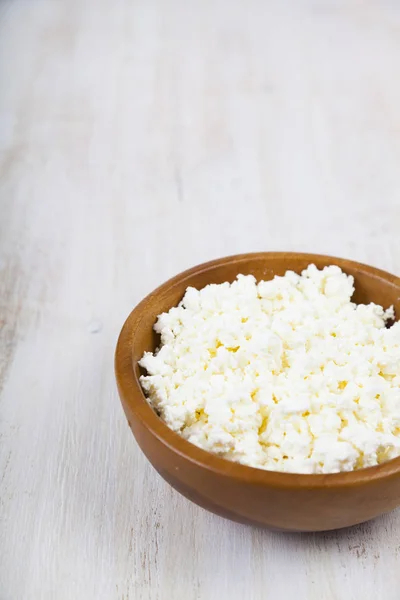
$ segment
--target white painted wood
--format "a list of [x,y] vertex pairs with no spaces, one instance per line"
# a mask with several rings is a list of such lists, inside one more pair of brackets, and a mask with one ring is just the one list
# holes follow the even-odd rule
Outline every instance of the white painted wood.
[[144,460],[129,431],[116,394],[113,371],[113,352],[118,331],[130,309],[153,287],[186,267],[221,255],[256,250],[298,250],[330,253],[357,259],[400,273],[400,9],[397,1],[248,0],[4,0],[0,5],[0,317],[1,321],[0,390],[0,600],[242,600],[274,600],[294,597],[300,600],[399,600],[400,511],[352,530],[314,535],[284,535],[233,524],[197,508],[168,487]]

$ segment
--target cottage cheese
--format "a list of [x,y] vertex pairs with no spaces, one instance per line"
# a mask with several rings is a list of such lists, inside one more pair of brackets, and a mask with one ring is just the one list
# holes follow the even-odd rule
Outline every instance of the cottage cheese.
[[169,427],[197,446],[231,460],[262,469],[301,473],[327,473],[352,470],[377,464],[400,455],[400,323],[386,329],[386,321],[394,318],[393,307],[386,310],[374,304],[358,305],[352,303],[353,279],[335,265],[319,270],[312,264],[300,275],[289,271],[284,276],[257,283],[254,277],[239,275],[234,283],[213,284],[199,290],[189,287],[180,305],[159,316],[154,328],[161,336],[161,345],[155,353],[145,353],[139,364],[148,373],[140,378],[150,403]]

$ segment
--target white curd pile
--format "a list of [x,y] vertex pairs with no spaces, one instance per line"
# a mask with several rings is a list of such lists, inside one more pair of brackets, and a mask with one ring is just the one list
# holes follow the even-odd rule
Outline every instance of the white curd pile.
[[180,305],[159,316],[154,328],[161,336],[161,345],[155,353],[145,353],[139,364],[148,374],[141,376],[141,383],[150,403],[169,427],[197,446],[230,460],[261,469],[299,473],[330,473],[372,466],[400,455],[400,323],[385,328],[386,321],[394,317],[392,308],[386,310],[374,304],[358,305],[352,303],[353,279],[335,265],[319,270],[311,264],[301,275],[288,271],[284,276],[257,283],[254,277],[241,275],[231,284],[209,285],[200,290],[188,288]]

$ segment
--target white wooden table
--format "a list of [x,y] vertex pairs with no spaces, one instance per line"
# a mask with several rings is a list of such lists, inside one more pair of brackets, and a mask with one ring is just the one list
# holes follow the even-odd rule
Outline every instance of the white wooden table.
[[127,425],[114,387],[113,354],[117,334],[130,309],[156,285],[186,267],[221,255],[258,250],[302,250],[342,255],[400,273],[400,5],[398,1],[220,0],[3,0],[0,5],[0,276],[0,600],[287,600],[399,600],[400,511],[351,530],[315,535],[283,535],[234,524],[203,511],[176,493],[154,472],[137,447]]

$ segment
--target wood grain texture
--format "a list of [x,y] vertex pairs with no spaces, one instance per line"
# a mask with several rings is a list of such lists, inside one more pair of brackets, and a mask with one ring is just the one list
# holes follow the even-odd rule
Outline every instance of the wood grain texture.
[[300,600],[351,600],[380,598],[399,600],[400,512],[345,532],[311,535],[275,534],[231,523],[203,511],[182,498],[157,476],[134,444],[117,397],[113,372],[113,353],[118,330],[131,308],[160,282],[191,265],[223,255],[260,250],[296,250],[347,256],[400,274],[400,207],[398,166],[400,162],[400,10],[397,2],[216,0],[96,0],[4,0],[0,4],[0,390],[0,600],[165,600],[274,599],[295,596]]

